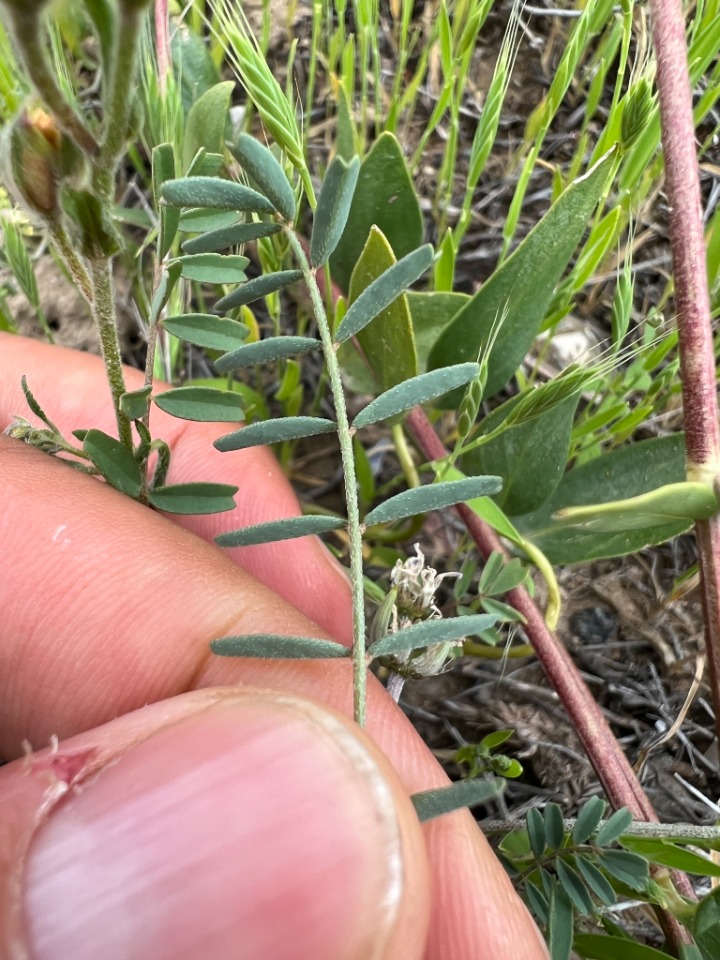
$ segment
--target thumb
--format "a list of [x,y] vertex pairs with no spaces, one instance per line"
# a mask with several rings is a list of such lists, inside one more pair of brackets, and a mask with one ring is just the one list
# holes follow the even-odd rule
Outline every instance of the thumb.
[[311,960],[386,960],[422,957],[429,911],[427,870],[421,834],[409,800],[379,750],[347,720],[312,701],[285,695],[232,689],[195,692],[140,711],[0,770],[0,879],[0,956],[36,960],[171,960]]

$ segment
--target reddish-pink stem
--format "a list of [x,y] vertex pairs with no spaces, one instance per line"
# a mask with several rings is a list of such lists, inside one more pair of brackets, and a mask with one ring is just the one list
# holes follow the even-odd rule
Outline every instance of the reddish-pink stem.
[[[657,59],[657,74],[673,262],[685,424],[688,479],[704,481],[717,487],[720,473],[720,442],[715,363],[707,280],[702,211],[690,81],[687,60],[684,16],[680,0],[651,0],[652,32]],[[720,738],[720,516],[697,522],[696,531],[704,608],[706,652],[715,709],[716,733]]]
[[155,0],[154,16],[155,18],[156,52],[158,67],[158,75],[160,92],[164,95],[166,91],[168,73],[171,61],[169,29],[168,0]]

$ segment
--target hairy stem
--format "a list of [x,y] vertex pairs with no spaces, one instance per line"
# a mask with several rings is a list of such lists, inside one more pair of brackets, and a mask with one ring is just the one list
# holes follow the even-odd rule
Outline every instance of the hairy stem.
[[45,34],[41,16],[32,10],[32,4],[28,3],[21,13],[14,11],[12,15],[12,24],[14,35],[28,75],[43,100],[53,113],[62,129],[70,136],[85,153],[91,157],[98,153],[100,147],[93,135],[66,99],[49,66],[49,59],[43,43]]
[[336,347],[333,343],[320,289],[298,237],[288,226],[284,228],[295,257],[303,273],[310,295],[314,314],[323,347],[336,414],[337,426],[344,476],[350,550],[350,570],[352,587],[353,631],[354,719],[361,726],[365,726],[367,668],[365,648],[365,623],[362,548],[362,529],[360,525],[356,475],[352,443],[352,436],[347,415],[345,399],[336,352]]
[[110,386],[120,441],[132,452],[133,444],[131,422],[122,411],[120,405],[120,398],[126,391],[117,329],[114,296],[114,288],[110,260],[103,258],[91,263],[91,269],[93,289],[93,312],[100,338],[103,357]]
[[69,237],[64,226],[60,220],[56,219],[49,223],[48,228],[56,248],[72,279],[88,304],[92,309],[94,296],[92,282],[86,266]]
[[[720,430],[718,423],[715,363],[706,268],[703,223],[690,82],[685,37],[685,18],[680,0],[651,0],[652,34],[657,56],[657,75],[673,263],[684,413],[688,478],[714,485],[717,491],[720,472]],[[716,515],[711,519],[696,522],[696,529],[705,623],[705,640],[715,712],[716,734],[720,738],[720,517]]]
[[[713,826],[701,826],[684,823],[674,823],[668,824],[638,820],[631,823],[620,837],[636,837],[650,839],[668,839],[682,844],[704,843],[720,844],[720,828]],[[518,829],[526,829],[525,820],[491,820],[482,822],[481,826],[485,834],[489,836],[508,834]],[[576,819],[563,820],[564,831],[571,833],[576,825]],[[600,820],[597,830],[601,829],[607,821]]]

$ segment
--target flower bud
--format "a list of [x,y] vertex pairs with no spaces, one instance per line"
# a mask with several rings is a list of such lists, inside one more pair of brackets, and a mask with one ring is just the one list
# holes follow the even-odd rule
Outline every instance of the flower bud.
[[55,124],[53,117],[37,107],[31,111],[23,110],[14,122],[10,131],[10,166],[15,188],[21,199],[31,210],[46,215],[51,214],[58,210],[58,186],[61,172],[63,135]]

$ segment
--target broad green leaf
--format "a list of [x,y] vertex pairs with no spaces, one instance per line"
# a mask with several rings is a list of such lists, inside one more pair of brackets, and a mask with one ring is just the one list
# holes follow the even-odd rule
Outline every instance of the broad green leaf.
[[515,519],[515,524],[522,534],[532,540],[553,564],[581,563],[594,559],[625,555],[675,537],[692,526],[692,520],[676,520],[660,526],[645,527],[617,533],[603,533],[575,527],[553,520],[553,515],[563,508],[609,502],[625,497],[638,496],[662,485],[683,482],[685,473],[685,448],[683,434],[641,441],[609,452],[566,473],[550,499],[538,510]]
[[176,261],[170,261],[163,267],[151,304],[149,318],[150,327],[156,324],[175,287],[182,273],[182,265]]
[[358,428],[389,418],[435,398],[450,390],[466,384],[477,377],[479,370],[479,364],[467,363],[444,368],[417,376],[391,388],[370,403],[355,418],[351,426]]
[[225,452],[254,446],[298,439],[336,431],[337,427],[336,422],[323,418],[297,416],[269,420],[247,426],[240,430],[219,438],[213,443],[218,450]]
[[[411,322],[406,298],[403,294],[383,310],[358,334],[357,343],[367,367],[353,372],[353,376],[364,371],[370,374],[369,392],[388,389],[417,375],[417,366]],[[350,304],[359,303],[370,286],[387,271],[397,265],[392,251],[386,239],[379,230],[373,228],[352,276],[350,287]],[[345,366],[359,359],[355,345],[348,344],[339,351],[340,362]]]
[[183,160],[182,169],[187,171],[198,150],[202,147],[209,153],[221,154],[224,147],[225,129],[228,118],[231,94],[235,85],[233,81],[224,81],[217,84],[203,94],[195,101],[186,118],[183,142]]
[[[335,342],[341,342],[359,334],[371,321],[377,317],[399,297],[405,290],[428,270],[432,263],[434,254],[431,245],[426,245],[415,250],[399,261],[394,262],[392,251],[386,239],[377,228],[373,228],[353,275],[350,294],[350,305],[335,334]],[[368,269],[362,261],[368,258],[368,251],[381,244],[387,246],[386,259],[391,265],[379,273],[369,268],[375,275],[369,284],[362,286],[362,292],[353,295],[358,269]]]
[[230,146],[230,151],[263,194],[271,201],[278,212],[288,221],[294,221],[296,213],[294,192],[280,164],[271,151],[252,136],[241,133],[235,144]]
[[348,657],[351,649],[334,642],[320,639],[279,635],[254,634],[250,635],[230,636],[217,639],[210,643],[210,648],[214,654],[230,657],[244,657],[268,659],[315,659]]
[[160,192],[164,200],[170,205],[180,207],[195,207],[244,212],[260,212],[271,213],[275,210],[272,205],[265,197],[248,187],[238,183],[213,177],[198,176],[169,181],[162,185]]
[[654,863],[700,876],[720,877],[720,865],[709,859],[669,841],[660,839],[628,836],[621,839],[622,846],[631,851],[640,854]]
[[493,476],[485,476],[456,481],[449,481],[427,485],[407,490],[391,498],[372,510],[364,519],[365,525],[384,523],[452,506],[480,496],[495,493],[500,489],[501,479]]
[[646,859],[627,851],[609,849],[604,851],[598,855],[597,863],[613,877],[632,889],[638,891],[645,890],[649,879],[649,867]]
[[605,876],[595,865],[590,858],[580,855],[576,855],[575,860],[575,865],[590,889],[600,901],[606,905],[613,905],[617,899],[614,891],[611,885]]
[[149,495],[150,504],[157,509],[173,514],[192,515],[204,515],[230,511],[235,508],[234,495],[238,492],[238,487],[231,485],[206,482],[194,482],[153,488]]
[[[510,426],[499,435],[462,457],[462,470],[469,475],[494,473],[503,479],[502,489],[496,498],[497,505],[509,516],[523,515],[537,509],[548,500],[561,480],[567,461],[574,415],[580,398],[580,390],[576,394],[549,408],[533,419]],[[478,436],[488,433],[500,426],[518,402],[519,396],[497,408],[482,424]]]
[[321,347],[321,343],[318,339],[309,337],[279,336],[269,338],[245,345],[219,358],[215,363],[216,369],[220,372],[228,372],[265,362],[274,361],[310,352]]
[[[202,207],[193,207],[180,212],[179,229],[184,232],[197,234],[209,231],[216,231],[230,227],[244,225],[238,222],[242,215],[239,211],[208,208]],[[187,251],[191,252],[203,252],[201,251]]]
[[470,635],[476,635],[494,624],[495,618],[489,615],[482,614],[451,618],[427,620],[381,638],[369,647],[368,652],[374,658],[405,653],[435,644],[460,640]]
[[549,803],[545,805],[544,814],[545,834],[547,843],[550,848],[555,850],[561,848],[563,844],[565,835],[562,811],[560,807],[557,803]]
[[556,874],[566,894],[579,913],[589,915],[593,913],[595,908],[592,898],[581,876],[568,864],[559,858],[555,862]]
[[165,391],[154,397],[155,404],[161,409],[175,417],[189,421],[231,422],[244,420],[244,405],[242,397],[235,392],[204,387],[183,386],[178,388]]
[[692,931],[696,944],[700,949],[704,960],[716,960],[720,955],[720,887],[717,887],[700,902],[692,926]]
[[142,419],[145,415],[149,407],[149,399],[152,387],[148,385],[137,390],[123,394],[120,399],[120,406],[122,411],[129,419],[136,420]]
[[588,799],[583,805],[578,813],[572,834],[575,844],[580,844],[585,843],[598,827],[603,816],[607,806],[606,802],[596,795]]
[[311,262],[314,267],[322,266],[336,248],[345,227],[357,181],[360,163],[357,157],[346,163],[340,156],[336,156],[329,165],[323,183],[315,212],[310,244]]
[[612,814],[604,824],[600,827],[595,838],[594,842],[597,846],[602,847],[607,846],[615,842],[628,828],[632,822],[633,818],[632,813],[626,808],[621,808]]
[[427,370],[427,360],[431,349],[441,333],[471,299],[469,295],[455,292],[417,291],[407,291],[406,295],[411,315],[420,372]]
[[[576,952],[586,960],[668,960],[668,954],[654,948],[623,937],[617,937],[594,934],[581,933],[576,935],[573,945]],[[718,953],[712,956],[717,957]]]
[[376,226],[387,238],[396,259],[400,259],[421,245],[423,238],[423,223],[418,201],[398,140],[392,133],[386,132],[380,135],[363,161],[359,172],[358,181],[344,232],[331,259],[331,271],[334,279],[345,293],[349,292],[352,273],[366,243],[372,227]]
[[173,316],[164,320],[163,325],[170,334],[187,342],[209,349],[228,351],[235,349],[240,346],[247,337],[249,332],[247,326],[237,321],[208,314],[200,314],[192,313]]
[[243,284],[235,290],[217,302],[216,308],[220,310],[228,310],[251,303],[296,282],[302,278],[302,270],[285,270],[259,276]]
[[571,902],[561,887],[557,886],[553,889],[551,896],[548,921],[549,949],[551,960],[569,960],[572,948],[574,932],[573,925],[573,912]]
[[696,482],[682,482],[667,485],[633,498],[584,507],[571,507],[558,511],[554,518],[566,524],[579,525],[586,529],[607,533],[612,533],[635,530],[640,526],[651,527],[678,521],[707,519],[718,512],[718,502],[712,489],[707,484]]
[[355,143],[355,132],[352,118],[345,89],[341,83],[332,84],[337,101],[336,130],[336,153],[347,162],[351,161],[356,152]]
[[181,23],[175,23],[171,32],[171,42],[172,62],[180,84],[183,106],[186,113],[191,109],[193,103],[216,83],[220,78],[209,52],[207,44],[197,33]]
[[83,448],[90,458],[92,462],[109,484],[121,492],[134,498],[139,495],[142,485],[140,469],[129,449],[118,440],[97,429],[91,429],[84,435]]
[[540,860],[546,847],[545,826],[544,819],[539,809],[531,806],[526,815],[527,830],[531,849],[536,859]]
[[281,231],[280,223],[260,221],[261,222],[239,223],[205,232],[196,237],[186,240],[182,245],[183,252],[190,254],[213,252],[261,238],[270,236]]
[[[245,422],[250,423],[260,420],[268,419],[270,415],[265,398],[262,394],[238,380],[231,380],[231,390],[237,393],[243,398],[245,407]],[[228,377],[205,378],[199,377],[187,381],[185,386],[196,386],[211,387],[217,389],[228,389]]]
[[191,163],[186,173],[187,177],[194,176],[217,177],[222,169],[224,162],[224,158],[222,154],[216,153],[209,153],[203,148],[201,148]]
[[[493,396],[514,373],[528,351],[539,331],[556,286],[577,247],[606,184],[607,176],[614,162],[615,151],[611,152],[567,189],[511,255],[493,274],[444,330],[430,353],[428,367],[433,368],[469,360],[476,360],[480,351],[488,341],[495,318],[505,315],[490,355],[486,396]],[[455,397],[449,396],[442,405],[449,408],[456,403]]]
[[[519,543],[522,539],[520,534],[491,497],[482,497],[468,501],[466,505],[470,509],[493,528],[498,533],[515,543]],[[436,475],[449,480],[456,480],[465,479],[466,475],[455,467],[439,467],[435,464]]]
[[157,255],[158,260],[162,261],[170,250],[177,231],[181,212],[176,208],[171,207],[159,203],[160,197],[160,189],[163,183],[175,178],[175,158],[173,144],[165,143],[154,148],[152,152],[152,183],[155,202],[159,215]]
[[330,532],[346,525],[346,521],[341,518],[337,518],[322,516],[300,516],[257,524],[216,536],[215,542],[222,547],[250,546]]
[[246,280],[245,268],[249,262],[247,257],[236,255],[223,255],[216,253],[200,253],[179,257],[178,261],[182,266],[182,276],[187,279],[212,284],[237,283]]
[[445,787],[428,790],[410,795],[419,821],[424,822],[465,807],[470,807],[487,802],[497,797],[504,789],[504,781],[499,778],[476,780],[462,780]]

